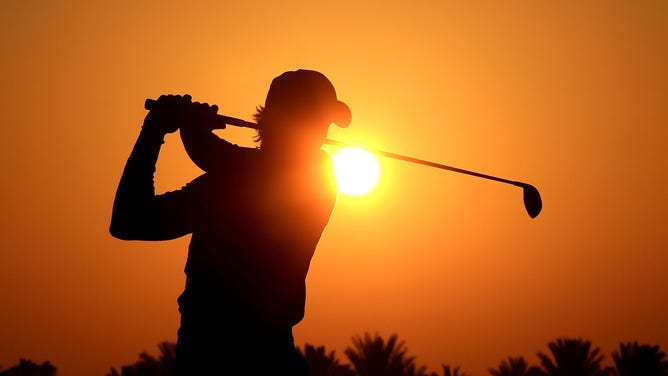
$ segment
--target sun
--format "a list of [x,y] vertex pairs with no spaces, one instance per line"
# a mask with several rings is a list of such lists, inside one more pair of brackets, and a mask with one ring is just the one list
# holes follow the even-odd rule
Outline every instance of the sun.
[[334,166],[337,183],[339,189],[342,193],[355,196],[364,194],[373,189],[378,181],[380,173],[379,165],[375,156],[369,152],[365,150],[357,148],[343,148],[334,155]]

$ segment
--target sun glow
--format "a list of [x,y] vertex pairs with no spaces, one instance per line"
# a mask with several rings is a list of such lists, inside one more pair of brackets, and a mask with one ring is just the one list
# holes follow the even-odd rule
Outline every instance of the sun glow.
[[355,196],[364,194],[374,188],[379,178],[380,170],[378,162],[375,156],[369,152],[358,148],[343,148],[334,155],[334,166],[338,188],[342,193]]

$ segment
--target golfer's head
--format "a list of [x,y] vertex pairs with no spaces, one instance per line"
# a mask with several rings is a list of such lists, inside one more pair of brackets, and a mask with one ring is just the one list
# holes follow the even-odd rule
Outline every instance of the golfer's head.
[[320,72],[300,69],[300,70],[286,72],[273,79],[266,98],[265,104],[256,119],[261,127],[258,138],[264,143],[277,139],[285,140],[285,138],[299,134],[306,136],[312,135],[314,139],[319,137],[324,139],[329,125],[333,123],[341,127],[347,127],[351,119],[351,112],[347,105],[337,99],[336,91],[330,81]]

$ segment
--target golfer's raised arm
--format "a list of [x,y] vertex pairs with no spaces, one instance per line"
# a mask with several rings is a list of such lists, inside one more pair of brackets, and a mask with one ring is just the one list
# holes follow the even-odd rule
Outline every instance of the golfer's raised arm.
[[149,114],[125,166],[119,183],[113,205],[110,232],[112,236],[125,240],[165,240],[172,239],[185,235],[191,231],[188,221],[188,216],[185,212],[187,194],[185,190],[171,192],[160,195],[155,195],[153,176],[160,149],[164,141],[164,135],[175,131],[174,127],[157,126]]

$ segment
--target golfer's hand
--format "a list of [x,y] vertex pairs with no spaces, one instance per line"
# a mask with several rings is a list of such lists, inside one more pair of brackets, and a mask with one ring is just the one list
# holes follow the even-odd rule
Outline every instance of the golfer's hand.
[[144,121],[143,129],[153,132],[164,134],[172,133],[184,126],[188,120],[193,105],[190,95],[161,95],[152,106]]
[[217,119],[218,105],[210,105],[207,103],[193,102],[188,107],[186,120],[181,129],[192,130],[198,132],[202,131],[209,132],[215,129],[223,129],[226,127]]

